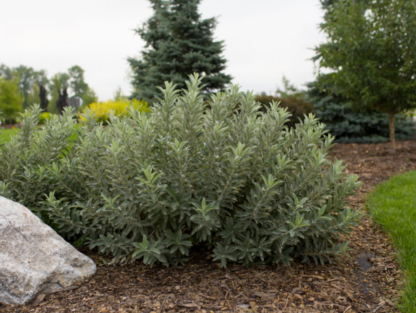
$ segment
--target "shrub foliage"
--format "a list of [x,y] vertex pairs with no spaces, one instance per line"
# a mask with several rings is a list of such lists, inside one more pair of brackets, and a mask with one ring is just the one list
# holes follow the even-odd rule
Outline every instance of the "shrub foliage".
[[287,108],[287,110],[290,114],[289,121],[285,124],[289,127],[295,127],[296,123],[303,119],[311,113],[315,113],[315,109],[311,102],[307,99],[305,95],[301,93],[289,95],[283,98],[264,94],[258,95],[254,99],[261,104],[261,111],[266,112],[268,107],[270,107],[270,103],[274,102],[278,102],[280,107]]
[[74,132],[74,117],[68,109],[61,117],[52,116],[41,129],[34,128],[41,110],[34,108],[24,114],[22,131],[0,150],[0,194],[22,203],[41,216],[64,236],[84,241],[91,248],[97,247],[101,253],[112,255],[114,262],[127,262],[142,259],[147,264],[161,263],[167,266],[185,262],[194,245],[203,245],[212,250],[214,259],[224,266],[231,261],[245,264],[290,263],[293,257],[324,262],[347,250],[347,243],[340,240],[356,222],[360,214],[345,207],[345,200],[357,185],[357,176],[344,174],[342,161],[330,162],[326,157],[333,138],[325,135],[324,126],[311,115],[289,130],[285,125],[291,114],[274,103],[263,113],[250,92],[245,96],[233,85],[229,91],[212,95],[210,105],[204,105],[199,76],[191,76],[186,89],[181,92],[168,82],[163,90],[164,95],[148,114],[130,107],[130,116],[121,118],[110,115],[110,124],[105,128],[95,120],[91,111],[84,112],[85,124],[78,131],[77,139],[71,144],[67,141]]
[[[89,105],[87,109],[82,111],[85,115],[86,110],[90,110],[94,114],[94,118],[99,122],[106,124],[109,122],[109,115],[112,110],[116,116],[125,116],[129,115],[128,109],[132,104],[135,109],[141,111],[146,112],[150,112],[147,102],[140,101],[136,99],[134,99],[131,101],[126,98],[121,98],[114,101],[110,100],[106,102],[95,102]],[[80,119],[85,122],[87,120],[81,114]]]

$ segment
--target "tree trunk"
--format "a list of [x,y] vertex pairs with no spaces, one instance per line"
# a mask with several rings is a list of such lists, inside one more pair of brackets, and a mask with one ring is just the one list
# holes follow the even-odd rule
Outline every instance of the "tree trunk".
[[389,117],[389,127],[390,139],[392,151],[394,154],[396,151],[395,133],[395,127],[394,123],[395,121],[394,116],[395,118],[395,113],[388,113]]

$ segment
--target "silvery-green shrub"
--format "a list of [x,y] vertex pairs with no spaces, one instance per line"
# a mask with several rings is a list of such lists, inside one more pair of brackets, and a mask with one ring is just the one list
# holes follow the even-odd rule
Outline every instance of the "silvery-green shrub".
[[341,161],[330,162],[327,157],[333,138],[325,133],[323,125],[311,115],[291,129],[284,127],[290,114],[273,102],[267,112],[261,112],[251,93],[243,95],[237,86],[231,86],[229,91],[212,95],[208,104],[200,93],[202,80],[196,75],[190,77],[186,90],[179,91],[168,82],[163,90],[164,97],[152,109],[151,114],[135,111],[132,106],[130,116],[123,118],[112,116],[108,127],[97,124],[91,112],[85,112],[85,123],[78,128],[72,111],[66,110],[62,116],[52,116],[41,129],[36,126],[41,111],[37,106],[24,113],[21,132],[0,148],[0,194],[23,204],[40,216],[66,238],[72,238],[113,257],[113,262],[129,262],[140,258],[147,264],[161,263],[167,265],[184,263],[195,245],[204,245],[213,251],[213,259],[224,266],[231,261],[245,264],[288,263],[295,257],[322,263],[347,250],[345,236],[361,214],[346,207],[346,199],[358,184],[356,176],[344,174]]

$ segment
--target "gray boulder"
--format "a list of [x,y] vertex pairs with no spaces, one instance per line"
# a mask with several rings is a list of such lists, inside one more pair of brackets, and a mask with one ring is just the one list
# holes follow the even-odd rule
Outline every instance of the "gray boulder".
[[46,225],[28,209],[16,202],[0,197],[0,302],[8,304],[24,304],[33,300],[41,293],[55,292],[81,283],[96,273],[96,266],[92,260],[79,252],[56,233],[53,229]]

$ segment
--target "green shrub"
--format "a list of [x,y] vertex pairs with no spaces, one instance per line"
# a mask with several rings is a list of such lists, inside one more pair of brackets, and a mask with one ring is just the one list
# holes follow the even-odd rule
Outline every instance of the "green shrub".
[[0,119],[1,125],[15,125],[19,123],[20,123],[20,122],[19,118],[15,117],[8,118],[6,119],[1,117],[3,116],[0,116]]
[[51,119],[51,114],[49,112],[45,112],[41,114],[40,114],[39,118],[39,122],[38,123],[42,125],[43,125],[47,122],[46,121]]
[[357,176],[344,174],[341,161],[330,162],[326,157],[333,138],[324,136],[324,126],[310,115],[290,130],[285,126],[290,114],[274,102],[265,112],[260,112],[252,94],[245,96],[233,85],[229,91],[213,95],[209,106],[204,105],[199,76],[191,76],[187,91],[183,90],[182,95],[168,82],[162,100],[153,107],[151,115],[129,107],[130,115],[124,118],[111,116],[109,125],[105,128],[94,119],[90,110],[85,113],[85,125],[78,130],[78,137],[68,152],[63,153],[74,130],[74,123],[71,113],[66,110],[62,117],[53,116],[40,131],[35,128],[40,110],[34,109],[25,113],[21,133],[0,150],[0,194],[22,203],[41,216],[65,237],[85,241],[90,248],[97,247],[100,253],[113,255],[113,262],[126,262],[142,258],[146,264],[161,263],[165,265],[184,263],[193,245],[204,245],[213,251],[214,260],[225,266],[228,261],[236,261],[244,264],[289,263],[293,257],[324,262],[347,250],[347,243],[340,241],[359,217],[359,213],[346,208],[346,199],[357,185]]
[[255,100],[261,104],[261,111],[266,112],[272,102],[278,102],[282,108],[286,108],[291,115],[286,125],[291,128],[296,126],[294,125],[299,122],[304,120],[305,116],[315,112],[314,108],[311,102],[308,101],[304,95],[298,95],[300,94],[292,95],[288,95],[284,98],[263,94],[255,96]]
[[[326,125],[326,129],[335,137],[335,142],[346,143],[376,143],[389,141],[389,125],[388,114],[384,113],[370,112],[362,113],[352,111],[349,107],[349,101],[341,96],[327,93],[325,89],[321,90],[317,81],[309,84],[308,97],[313,104],[316,110],[316,114],[320,121]],[[401,140],[408,140],[414,138],[415,130],[415,125],[412,118],[406,117],[402,114],[396,114],[395,129],[396,139]]]

